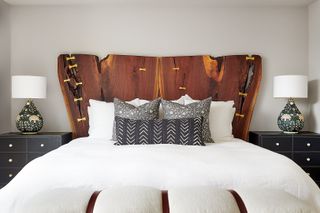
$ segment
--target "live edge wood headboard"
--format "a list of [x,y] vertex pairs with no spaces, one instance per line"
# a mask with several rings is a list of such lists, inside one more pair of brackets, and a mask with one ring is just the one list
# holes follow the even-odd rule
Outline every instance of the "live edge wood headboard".
[[233,136],[246,140],[248,135],[249,128],[262,75],[261,57],[257,55],[250,56],[246,55],[240,55],[217,57],[215,58],[207,55],[201,56],[155,57],[116,55],[109,55],[100,61],[98,57],[93,55],[77,54],[68,55],[64,54],[58,57],[58,73],[59,79],[74,137],[82,137],[88,135],[88,115],[87,108],[89,104],[89,99],[103,100],[110,102],[116,97],[125,100],[130,100],[136,98],[151,100],[159,97],[169,100],[177,99],[181,96],[187,94],[196,99],[203,99],[209,97],[220,101],[235,100],[236,113],[233,122]]

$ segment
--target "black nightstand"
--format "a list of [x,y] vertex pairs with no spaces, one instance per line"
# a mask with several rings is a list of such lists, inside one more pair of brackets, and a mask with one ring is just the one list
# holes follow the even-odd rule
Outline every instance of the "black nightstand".
[[72,133],[68,132],[50,132],[46,133],[41,133],[33,135],[23,135],[19,133],[6,133],[0,135],[0,188],[4,186],[28,163],[34,159],[43,155],[71,141],[72,137]]
[[294,161],[306,171],[313,179],[320,186],[320,134],[315,133],[311,132],[302,132],[298,134],[285,134],[279,131],[253,131],[249,133],[249,142],[286,156]]

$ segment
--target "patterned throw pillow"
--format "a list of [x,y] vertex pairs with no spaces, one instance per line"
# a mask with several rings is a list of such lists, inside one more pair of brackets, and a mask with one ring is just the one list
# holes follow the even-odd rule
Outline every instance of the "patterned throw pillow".
[[116,122],[117,141],[114,145],[132,145],[155,144],[168,144],[191,145],[205,145],[202,140],[202,117],[189,118],[179,119],[167,119],[145,120],[136,120],[118,117],[115,118]]
[[164,118],[167,119],[172,119],[187,118],[200,116],[203,117],[202,128],[202,138],[205,143],[213,143],[209,127],[209,118],[210,106],[212,99],[211,97],[206,99],[199,102],[192,103],[187,105],[183,105],[169,101],[164,100],[160,100],[164,111]]
[[[121,100],[117,98],[114,98],[115,116],[126,118],[138,120],[137,119],[147,120],[158,119],[159,117],[159,111],[160,99],[156,99],[148,103],[136,107]],[[113,130],[113,134],[112,139],[115,140],[117,139],[116,134],[116,126],[114,121]]]

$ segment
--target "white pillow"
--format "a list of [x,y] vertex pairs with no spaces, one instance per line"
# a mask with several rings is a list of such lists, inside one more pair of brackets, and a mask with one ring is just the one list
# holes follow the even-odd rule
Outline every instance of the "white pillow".
[[[209,126],[212,138],[215,142],[226,141],[226,140],[234,138],[232,132],[232,123],[235,113],[234,102],[235,101],[232,100],[228,101],[212,101],[210,108],[209,119]],[[185,104],[189,104],[200,100],[193,100],[190,96],[186,95],[185,95]]]
[[[90,106],[88,107],[89,125],[89,129],[88,131],[89,137],[94,138],[101,138],[111,140],[112,138],[113,128],[114,116],[115,118],[114,111],[114,106],[113,102],[109,102],[101,101],[90,99],[89,102]],[[126,102],[130,104],[131,104],[135,106],[139,106],[139,100],[137,97],[136,99]]]

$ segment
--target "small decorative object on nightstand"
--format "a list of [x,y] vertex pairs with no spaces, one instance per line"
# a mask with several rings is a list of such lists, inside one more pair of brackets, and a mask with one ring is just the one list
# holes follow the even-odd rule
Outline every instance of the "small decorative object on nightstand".
[[41,115],[32,101],[31,98],[35,99],[46,98],[46,77],[36,76],[12,76],[12,98],[27,98],[29,99],[24,107],[17,117],[16,122],[16,126],[18,130],[22,132],[22,134],[35,134],[40,131],[43,125],[43,119]]
[[299,75],[283,75],[281,76],[275,76],[274,81],[273,94],[275,98],[288,98],[288,101],[284,108],[281,112],[278,118],[277,122],[280,129],[285,133],[289,134],[298,133],[303,128],[304,124],[304,117],[296,106],[293,98],[307,98],[308,94],[308,81],[307,76]]
[[297,134],[288,135],[283,133],[279,131],[251,131],[249,134],[249,142],[265,148],[283,155],[291,159],[304,169],[309,176],[320,186],[320,134],[315,133],[311,132],[301,132]]
[[0,188],[6,185],[26,164],[34,159],[43,155],[71,141],[72,137],[72,133],[68,132],[52,132],[48,133],[41,133],[34,135],[24,135],[17,133],[6,133],[0,135]]

